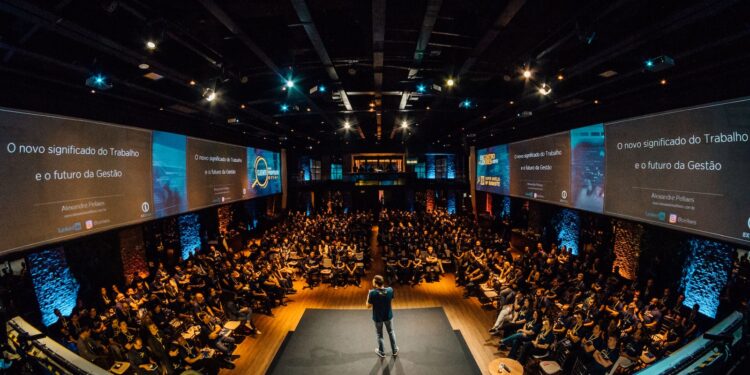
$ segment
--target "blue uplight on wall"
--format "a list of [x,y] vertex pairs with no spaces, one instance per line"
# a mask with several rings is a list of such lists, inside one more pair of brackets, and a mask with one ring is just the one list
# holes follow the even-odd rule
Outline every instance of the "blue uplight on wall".
[[310,181],[311,179],[311,173],[310,158],[308,157],[300,157],[299,164],[299,169],[300,169],[303,181]]
[[53,313],[54,309],[59,309],[63,315],[69,316],[75,306],[80,286],[68,267],[63,249],[59,247],[30,254],[27,258],[30,274],[42,317],[42,321],[45,326],[49,326],[57,321],[57,317]]
[[198,214],[192,213],[179,216],[178,221],[180,236],[180,242],[182,250],[182,259],[186,259],[193,255],[198,250],[201,248],[200,229],[200,223]]
[[715,318],[718,310],[720,293],[726,284],[731,270],[733,250],[731,246],[722,243],[694,238],[688,241],[689,253],[683,271],[681,283],[681,289],[685,296],[684,306],[691,308],[696,303],[700,305],[699,312],[711,318]]
[[555,216],[552,221],[553,226],[557,234],[557,242],[559,247],[565,246],[566,248],[570,249],[573,255],[577,255],[580,231],[580,217],[577,211],[569,209],[561,209]]
[[502,203],[502,208],[500,213],[501,217],[505,218],[506,217],[510,217],[511,213],[511,198],[507,196],[503,196]]
[[455,214],[456,212],[456,192],[449,192],[447,195],[447,199],[446,208],[448,213],[451,214]]
[[455,155],[456,154],[448,154],[450,155],[446,155],[446,175],[447,179],[455,179],[456,172]]
[[436,160],[436,155],[434,154],[426,154],[425,157],[425,164],[426,178],[429,179],[435,179],[436,177],[436,168],[435,164]]

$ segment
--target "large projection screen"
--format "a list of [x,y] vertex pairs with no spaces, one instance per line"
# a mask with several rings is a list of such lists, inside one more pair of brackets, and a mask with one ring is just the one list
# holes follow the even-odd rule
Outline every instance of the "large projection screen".
[[750,194],[747,194],[750,178],[750,100],[740,100],[634,118],[606,124],[606,184],[605,213],[617,216],[743,243],[750,243]]
[[569,132],[564,132],[520,142],[513,143],[508,146],[510,169],[510,195],[518,197],[538,200],[562,205],[569,206],[571,201],[570,186],[570,147]]
[[0,154],[0,190],[5,216],[0,227],[0,254],[53,242],[143,221],[154,217],[152,198],[151,157],[151,132],[138,129],[63,117],[0,109],[0,140],[3,148]]

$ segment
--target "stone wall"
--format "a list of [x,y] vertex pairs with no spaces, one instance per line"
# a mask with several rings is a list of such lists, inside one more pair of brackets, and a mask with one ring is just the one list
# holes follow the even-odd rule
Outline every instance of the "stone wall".
[[136,226],[119,231],[118,235],[119,239],[120,254],[122,262],[123,275],[127,283],[131,281],[134,273],[148,270],[144,244],[143,231],[141,226]]
[[68,266],[63,248],[58,247],[33,253],[27,256],[30,274],[40,309],[43,325],[48,326],[56,322],[58,318],[53,314],[54,309],[59,309],[63,315],[69,315],[75,306],[80,286]]
[[629,280],[635,280],[638,271],[639,259],[641,251],[641,241],[644,231],[644,227],[640,224],[614,219],[614,252],[615,258],[613,263],[613,267],[619,267],[619,274],[623,277]]
[[727,282],[732,265],[732,257],[735,250],[729,245],[704,239],[692,238],[687,241],[689,253],[683,269],[681,284],[681,289],[685,295],[684,305],[690,308],[696,303],[700,305],[699,311],[708,317],[715,318],[718,310],[720,294]]

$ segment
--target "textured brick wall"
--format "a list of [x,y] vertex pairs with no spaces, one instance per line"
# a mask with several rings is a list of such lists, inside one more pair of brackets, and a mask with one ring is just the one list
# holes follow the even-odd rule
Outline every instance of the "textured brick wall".
[[233,219],[233,211],[230,205],[225,205],[217,208],[217,214],[218,220],[219,232],[225,232]]
[[435,208],[435,191],[433,190],[426,190],[425,195],[425,203],[426,211],[428,212],[432,212]]
[[720,293],[726,284],[732,265],[733,248],[727,244],[701,239],[694,238],[687,241],[689,252],[688,257],[683,268],[683,274],[681,282],[681,289],[686,296],[684,305],[690,308],[697,302],[700,306],[699,312],[714,319],[718,310]]
[[425,157],[425,168],[426,178],[429,179],[435,179],[436,177],[436,155],[432,154],[426,154]]
[[68,267],[62,246],[27,255],[27,260],[32,281],[42,317],[43,325],[48,326],[56,322],[57,318],[53,313],[53,309],[58,309],[65,315],[69,315],[75,306],[80,286]]
[[455,191],[451,191],[447,193],[447,199],[446,206],[447,212],[451,214],[455,214],[456,212],[456,193]]
[[560,209],[553,218],[552,224],[556,234],[557,243],[560,247],[565,246],[573,252],[574,256],[578,254],[580,231],[580,217],[578,211],[567,209]]
[[634,280],[637,275],[639,260],[641,249],[641,241],[644,231],[643,225],[620,220],[614,220],[614,249],[615,259],[612,267],[619,266],[621,276],[630,280]]
[[449,179],[455,179],[456,177],[456,156],[455,154],[451,154],[446,156],[446,177]]
[[130,282],[134,273],[148,270],[144,244],[143,231],[141,226],[138,226],[122,230],[118,233],[120,253],[122,262],[123,274],[126,281]]
[[186,259],[196,252],[195,251],[200,249],[201,245],[200,232],[200,224],[199,215],[194,213],[179,216],[178,221],[179,228],[182,259]]

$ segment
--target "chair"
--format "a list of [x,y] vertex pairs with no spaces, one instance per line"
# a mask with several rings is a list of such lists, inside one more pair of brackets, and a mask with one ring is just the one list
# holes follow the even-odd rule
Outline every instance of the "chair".
[[322,261],[320,274],[321,272],[321,282],[327,281],[328,279],[329,283],[332,278],[332,266],[333,266],[331,258],[327,257],[325,257]]
[[571,353],[569,341],[559,341],[546,360],[539,361],[539,366],[541,373],[546,375],[559,374],[563,372],[565,368]]

